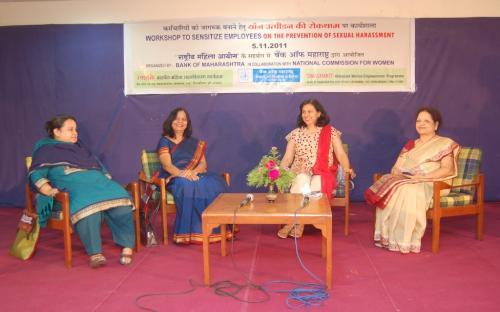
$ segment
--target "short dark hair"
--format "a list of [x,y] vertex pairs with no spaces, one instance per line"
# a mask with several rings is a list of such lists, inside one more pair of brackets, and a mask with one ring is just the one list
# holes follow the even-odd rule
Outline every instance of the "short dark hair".
[[416,113],[415,118],[418,118],[418,116],[420,113],[425,111],[426,112],[430,114],[433,121],[438,123],[438,125],[437,129],[439,129],[442,125],[443,124],[442,117],[441,113],[435,108],[428,106],[423,106],[419,108]]
[[52,138],[54,138],[54,131],[55,129],[59,129],[63,126],[64,122],[68,120],[73,120],[76,124],[76,118],[70,115],[59,114],[55,116],[50,120],[45,123],[45,129],[48,135]]
[[187,138],[191,137],[192,133],[192,128],[191,121],[189,113],[185,109],[181,107],[176,108],[170,112],[166,120],[164,121],[163,126],[163,131],[162,135],[165,136],[172,137],[172,139],[175,135],[172,125],[173,121],[176,119],[177,115],[180,111],[182,111],[186,114],[187,120],[187,126],[183,134],[183,138]]
[[306,127],[306,125],[303,120],[302,117],[302,110],[305,105],[310,104],[314,107],[316,111],[320,112],[321,114],[317,121],[316,122],[316,126],[322,127],[327,125],[330,121],[330,119],[324,108],[320,103],[318,100],[313,98],[314,99],[308,99],[304,101],[300,104],[298,117],[297,118],[297,127]]

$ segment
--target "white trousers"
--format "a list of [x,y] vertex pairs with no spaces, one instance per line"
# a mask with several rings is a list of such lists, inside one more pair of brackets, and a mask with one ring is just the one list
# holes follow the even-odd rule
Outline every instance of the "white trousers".
[[304,188],[308,188],[307,192],[308,191],[312,192],[316,191],[320,192],[321,190],[321,177],[318,175],[312,175],[312,176],[307,174],[301,173],[296,176],[292,184],[290,191],[290,193],[294,193],[303,194],[304,192]]

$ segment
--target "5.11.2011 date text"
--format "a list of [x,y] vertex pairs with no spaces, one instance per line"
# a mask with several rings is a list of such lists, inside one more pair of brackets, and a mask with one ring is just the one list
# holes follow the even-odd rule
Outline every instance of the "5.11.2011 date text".
[[287,48],[287,43],[286,43],[280,42],[282,43],[252,43],[252,49],[272,49],[283,48]]

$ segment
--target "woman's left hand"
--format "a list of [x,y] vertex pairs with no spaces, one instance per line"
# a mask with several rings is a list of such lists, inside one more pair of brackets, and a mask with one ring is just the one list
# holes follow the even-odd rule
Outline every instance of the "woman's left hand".
[[351,179],[355,178],[356,176],[356,174],[353,168],[351,168],[347,170],[347,173],[349,173]]
[[181,176],[187,179],[192,181],[196,181],[200,179],[199,178],[196,172],[192,170],[184,170]]

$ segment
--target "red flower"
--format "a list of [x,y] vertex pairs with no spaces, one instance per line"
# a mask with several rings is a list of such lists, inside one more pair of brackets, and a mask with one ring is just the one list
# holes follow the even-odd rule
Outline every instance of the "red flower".
[[274,180],[278,179],[279,175],[279,170],[277,169],[274,169],[270,170],[268,175],[271,181],[276,181]]
[[271,159],[271,160],[268,161],[265,166],[267,167],[265,168],[271,169],[275,167],[276,166],[275,161]]

